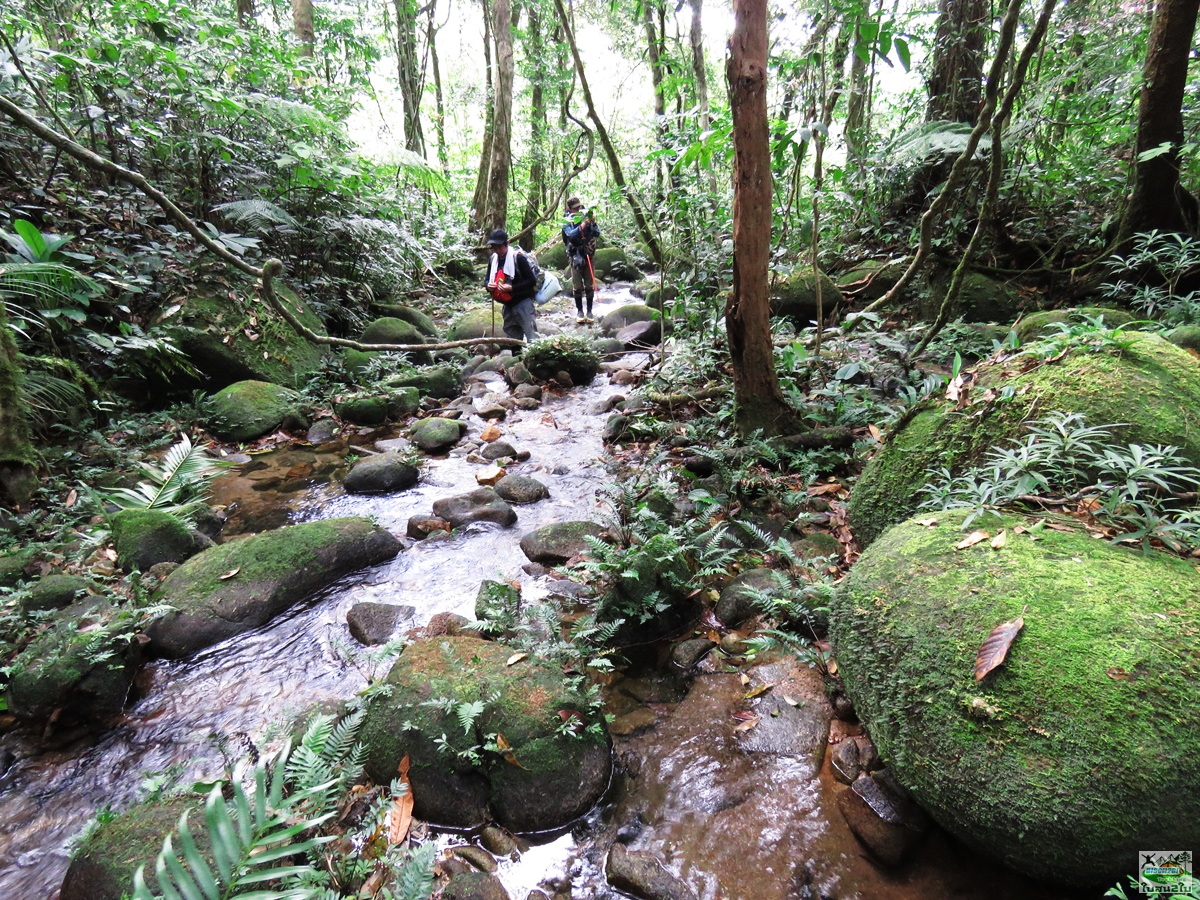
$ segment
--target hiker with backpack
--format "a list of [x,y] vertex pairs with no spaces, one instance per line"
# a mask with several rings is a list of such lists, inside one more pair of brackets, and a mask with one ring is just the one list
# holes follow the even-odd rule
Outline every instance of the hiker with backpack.
[[[562,229],[562,234],[572,272],[572,281],[578,324],[591,324],[593,320],[593,303],[595,287],[595,278],[592,260],[600,231],[595,219],[594,211],[587,211],[578,197],[572,197],[566,202],[567,213]],[[586,314],[582,303],[586,296]]]
[[537,291],[537,277],[527,257],[518,249],[510,248],[507,231],[497,228],[488,235],[487,243],[492,250],[485,286],[495,301],[501,304],[503,312],[503,331],[507,337],[530,342],[538,337],[535,321],[534,295]]

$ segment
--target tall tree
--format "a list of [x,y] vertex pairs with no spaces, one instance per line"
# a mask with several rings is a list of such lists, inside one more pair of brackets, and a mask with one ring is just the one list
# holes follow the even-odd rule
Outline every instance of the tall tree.
[[313,0],[292,0],[293,26],[293,31],[301,46],[302,55],[313,57],[315,40],[313,20]]
[[[647,56],[650,69],[657,145],[661,149],[665,142],[666,116],[666,105],[664,79],[663,46],[663,30],[655,19],[663,14],[663,5],[646,0],[642,0],[641,5],[643,24],[647,45]],[[655,205],[661,207],[663,203],[665,191],[665,158],[659,155],[654,165],[656,190],[655,195]]]
[[255,0],[237,0],[236,6],[239,25],[245,27],[251,23],[254,19],[256,14]]
[[420,104],[422,89],[417,50],[417,8],[415,0],[394,0],[396,38],[395,43],[398,77],[404,113],[405,148],[419,154],[424,154],[424,139],[420,118]]
[[926,121],[946,120],[971,124],[975,122],[982,98],[984,54],[989,4],[982,0],[939,0],[931,73],[928,86],[929,96]]
[[444,177],[448,182],[450,178],[449,158],[445,132],[445,110],[443,86],[436,40],[438,29],[436,22],[437,0],[432,0],[427,6],[426,46],[429,57],[434,84],[435,104],[435,132],[437,143],[437,154]]
[[495,87],[492,64],[492,10],[489,0],[481,0],[483,13],[484,33],[483,39],[485,72],[485,95],[484,128],[480,161],[469,219],[471,226],[481,230],[485,228],[484,212],[487,204],[495,113]]
[[546,200],[546,156],[545,137],[548,127],[545,93],[545,71],[542,65],[544,42],[541,17],[536,6],[530,6],[528,21],[528,57],[534,64],[530,70],[531,91],[530,114],[530,161],[528,194],[522,219],[522,247],[530,251],[533,246],[533,229],[539,219]]
[[511,168],[511,131],[514,64],[512,10],[509,0],[494,0],[493,32],[495,48],[495,80],[494,115],[486,202],[484,206],[483,223],[486,230],[503,227],[506,223],[509,179]]
[[772,179],[766,96],[767,48],[767,0],[734,0],[735,25],[731,35],[726,70],[733,120],[734,166],[733,215],[733,289],[724,311],[733,373],[737,427],[744,434],[761,429],[765,434],[782,434],[789,428],[792,411],[782,396],[775,368],[769,321],[768,282],[772,197]]
[[1154,230],[1196,234],[1200,232],[1196,199],[1180,184],[1180,146],[1184,136],[1182,110],[1193,37],[1200,8],[1200,0],[1159,0],[1153,17],[1139,98],[1138,124],[1133,170],[1133,189],[1123,217],[1120,232],[1123,243],[1136,232]]

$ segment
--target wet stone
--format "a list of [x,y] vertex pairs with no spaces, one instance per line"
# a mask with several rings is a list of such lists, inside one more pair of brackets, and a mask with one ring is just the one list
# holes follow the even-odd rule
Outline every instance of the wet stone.
[[507,474],[496,482],[495,487],[497,494],[505,501],[517,504],[526,504],[538,502],[549,498],[550,494],[549,489],[541,482],[531,477],[512,474]]
[[671,658],[674,665],[682,669],[689,670],[699,663],[717,644],[706,638],[695,638],[678,643],[672,650]]
[[876,748],[872,741],[867,737],[859,735],[854,738],[858,745],[859,753],[859,762],[861,771],[870,773],[880,768],[882,764]]
[[330,440],[339,435],[342,429],[338,422],[331,416],[317,420],[309,429],[305,438],[309,443],[320,444]]
[[455,856],[465,860],[478,870],[490,874],[495,872],[498,867],[495,858],[487,850],[470,845],[465,845],[452,848],[450,852]]
[[346,614],[347,623],[352,636],[362,645],[371,646],[386,643],[392,636],[401,622],[411,620],[415,614],[415,607],[371,602],[362,602],[354,605]]
[[465,426],[457,421],[443,416],[419,420],[411,427],[410,438],[420,449],[428,453],[435,453],[446,450],[458,442],[464,434]]
[[507,857],[517,851],[517,841],[510,833],[496,825],[487,825],[481,832],[479,836],[480,842],[485,849],[495,857]]
[[505,457],[516,458],[517,452],[508,441],[500,440],[495,440],[489,443],[480,450],[480,455],[487,460],[496,460]]
[[382,494],[400,491],[416,485],[419,477],[419,470],[398,453],[390,452],[362,459],[355,463],[346,476],[343,485],[347,492],[357,494]]
[[434,515],[447,521],[455,528],[478,522],[494,523],[504,527],[510,527],[517,522],[517,513],[490,488],[481,488],[467,494],[435,501],[433,505]]
[[409,538],[416,540],[424,540],[434,533],[447,533],[451,528],[450,523],[438,517],[424,516],[411,516],[408,521],[406,533]]
[[630,851],[622,844],[617,843],[610,849],[604,872],[611,886],[642,900],[696,900],[696,895],[687,884],[668,871],[657,857],[649,853]]
[[754,592],[772,593],[778,590],[778,583],[781,573],[769,568],[751,569],[738,576],[723,589],[716,608],[716,616],[727,626],[736,627],[754,616],[757,612],[753,598]]
[[835,745],[831,752],[831,765],[835,778],[844,784],[851,785],[859,775],[861,768],[858,742],[851,737],[842,740]]
[[453,876],[440,895],[443,900],[511,900],[510,896],[499,879],[490,874],[474,871]]
[[[886,867],[895,867],[901,865],[924,839],[927,828],[910,827],[901,821],[890,821],[882,817],[876,809],[853,789],[845,789],[838,794],[837,804],[839,810],[857,839],[861,842],[873,859]],[[870,781],[869,776],[861,775],[856,783],[865,779]]]
[[520,384],[515,388],[513,392],[516,397],[520,399],[532,399],[540,401],[543,396],[543,387],[539,384]]
[[590,413],[594,415],[604,415],[610,413],[624,398],[619,395],[614,395],[598,402],[591,408]]
[[599,537],[604,531],[603,527],[597,523],[586,521],[570,521],[549,524],[525,535],[520,540],[520,549],[530,561],[551,565],[562,564],[574,557],[585,553],[588,549],[587,536]]
[[504,405],[498,400],[490,396],[478,399],[473,402],[473,409],[476,414],[485,419],[497,419],[502,420],[506,417],[508,412]]
[[813,775],[819,771],[827,744],[830,718],[826,707],[802,700],[793,706],[776,694],[768,694],[755,701],[753,709],[761,718],[758,726],[740,735],[740,745],[744,751],[799,758],[810,758],[813,763]]
[[540,402],[538,399],[530,398],[519,398],[513,401],[514,408],[525,410],[532,410],[536,409],[540,406]]
[[617,717],[609,724],[609,732],[615,736],[625,737],[633,735],[655,725],[658,718],[656,713],[648,707],[641,706],[628,713]]

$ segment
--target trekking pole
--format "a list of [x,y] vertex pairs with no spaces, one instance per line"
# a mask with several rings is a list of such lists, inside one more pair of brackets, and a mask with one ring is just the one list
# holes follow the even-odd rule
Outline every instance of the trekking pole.
[[491,337],[495,338],[495,320],[496,302],[494,297],[491,298]]

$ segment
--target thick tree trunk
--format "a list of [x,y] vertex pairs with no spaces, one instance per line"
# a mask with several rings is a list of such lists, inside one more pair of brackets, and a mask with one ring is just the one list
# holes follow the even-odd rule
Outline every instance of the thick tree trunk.
[[301,46],[301,53],[306,56],[312,57],[314,53],[314,47],[315,39],[313,21],[313,7],[312,0],[292,0],[293,24],[293,31]]
[[482,139],[481,157],[469,220],[471,228],[484,229],[484,212],[487,205],[491,151],[494,124],[495,88],[492,71],[492,12],[489,0],[482,0],[484,29],[485,94],[484,133]]
[[486,230],[505,227],[507,214],[508,189],[511,166],[511,134],[512,100],[514,72],[512,10],[509,0],[495,0],[494,7],[493,32],[495,42],[496,86],[487,201],[484,208],[483,224]]
[[727,74],[733,118],[734,168],[733,214],[733,290],[725,309],[728,339],[733,372],[737,426],[744,435],[759,429],[772,436],[789,432],[791,411],[782,395],[776,374],[769,323],[768,282],[772,196],[772,180],[766,98],[767,24],[766,0],[734,0],[735,25],[729,43]]
[[398,81],[400,86],[404,113],[405,146],[408,151],[424,155],[424,140],[420,117],[421,81],[417,58],[417,10],[414,0],[394,0]]
[[8,319],[6,306],[0,300],[0,499],[20,505],[28,501],[37,487],[35,463],[36,458],[25,407],[21,397],[21,374],[16,346]]
[[939,0],[931,76],[928,84],[929,96],[926,121],[946,120],[971,124],[975,122],[982,99],[983,65],[989,5],[982,0]]
[[[534,243],[533,230],[540,218],[546,199],[545,135],[547,130],[547,107],[545,99],[544,80],[545,69],[538,65],[531,74],[530,135],[530,161],[528,194],[522,221],[522,249],[532,250]],[[540,15],[535,7],[530,7],[528,25],[529,58],[539,62],[543,57],[544,45]]]
[[1122,220],[1120,232],[1122,244],[1138,232],[1153,230],[1197,234],[1197,200],[1180,185],[1180,145],[1184,136],[1182,110],[1189,60],[1200,0],[1159,0],[1152,22],[1139,100],[1138,127],[1133,173],[1133,190]]

